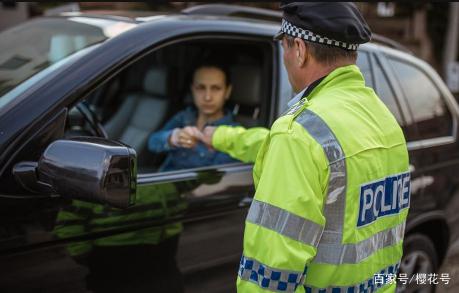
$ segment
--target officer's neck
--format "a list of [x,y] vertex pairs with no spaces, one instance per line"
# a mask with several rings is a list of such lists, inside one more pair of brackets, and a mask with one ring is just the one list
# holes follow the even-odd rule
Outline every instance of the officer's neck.
[[319,63],[314,60],[310,60],[305,66],[302,71],[303,75],[300,79],[299,90],[301,90],[307,87],[317,80],[329,74],[336,69],[336,68],[353,64],[347,61],[338,61],[333,64],[325,64]]

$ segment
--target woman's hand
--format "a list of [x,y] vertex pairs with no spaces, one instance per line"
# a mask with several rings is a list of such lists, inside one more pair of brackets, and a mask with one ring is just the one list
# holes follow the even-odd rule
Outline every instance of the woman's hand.
[[194,148],[202,135],[198,128],[193,126],[189,126],[182,128],[178,128],[174,130],[170,137],[170,144],[179,147],[190,148]]
[[213,135],[216,129],[216,127],[212,126],[208,126],[206,127],[205,127],[201,135],[200,139],[208,148],[213,149],[212,142]]

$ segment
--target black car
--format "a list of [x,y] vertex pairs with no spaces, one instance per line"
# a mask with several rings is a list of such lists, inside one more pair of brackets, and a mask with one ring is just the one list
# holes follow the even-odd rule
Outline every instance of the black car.
[[[234,89],[229,104],[237,120],[246,127],[261,126],[269,127],[286,109],[288,101],[293,95],[282,61],[282,46],[271,38],[279,30],[279,22],[270,21],[276,14],[251,9],[238,11],[230,5],[233,16],[222,16],[220,10],[193,9],[180,14],[158,15],[136,19],[75,13],[37,19],[0,33],[0,292],[120,292],[124,291],[183,292],[234,292],[238,265],[242,250],[242,236],[245,217],[254,192],[251,164],[237,163],[168,172],[157,171],[165,157],[149,153],[146,147],[146,138],[176,112],[190,104],[189,77],[194,61],[216,52],[230,63]],[[441,79],[429,65],[408,53],[377,43],[361,45],[357,63],[364,75],[367,85],[373,88],[395,116],[404,130],[410,152],[412,193],[401,273],[435,273],[444,258],[450,242],[458,238],[458,190],[459,146],[457,139],[458,105]],[[399,283],[399,290],[411,289]],[[247,18],[258,13],[259,19]]]

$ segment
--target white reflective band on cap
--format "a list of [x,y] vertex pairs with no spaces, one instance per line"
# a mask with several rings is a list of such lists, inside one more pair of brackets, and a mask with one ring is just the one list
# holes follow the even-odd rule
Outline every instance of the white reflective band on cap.
[[316,255],[313,261],[315,263],[338,264],[344,264],[342,263],[353,264],[358,263],[364,260],[376,251],[383,248],[395,245],[403,239],[405,227],[405,223],[402,224],[375,234],[368,238],[360,242],[353,244],[325,243],[320,245]]
[[348,43],[328,38],[304,29],[298,27],[284,19],[283,18],[281,27],[281,31],[286,34],[293,37],[298,37],[308,41],[328,45],[338,47],[345,49],[354,51],[358,49],[358,44]]
[[301,242],[317,247],[318,243],[323,231],[323,226],[311,221],[291,213],[285,210],[261,201],[253,200],[246,220],[252,223],[274,231],[282,235]]

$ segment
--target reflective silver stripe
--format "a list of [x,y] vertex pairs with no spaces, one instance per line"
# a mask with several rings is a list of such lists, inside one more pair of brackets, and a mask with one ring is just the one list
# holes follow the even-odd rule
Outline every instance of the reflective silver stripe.
[[344,219],[346,192],[346,172],[345,155],[343,150],[336,137],[328,126],[318,115],[305,108],[296,119],[323,148],[329,163],[330,173],[326,203],[324,209],[324,213],[326,220],[326,225],[318,246],[317,254],[312,263],[323,263],[336,265],[346,263],[352,264],[360,262],[370,256],[378,250],[396,244],[403,239],[405,224],[401,224],[393,228],[382,231],[361,242],[354,244],[342,244],[342,234],[344,223]]
[[328,192],[324,212],[326,222],[324,234],[327,232],[327,237],[322,237],[319,244],[319,248],[322,243],[341,243],[345,208],[346,180],[346,172],[345,155],[343,150],[337,139],[332,131],[328,126],[318,115],[307,109],[304,109],[295,120],[304,127],[308,132],[323,148],[329,163],[330,175],[328,186]]
[[360,242],[353,244],[328,243],[320,244],[316,255],[313,261],[315,263],[344,264],[342,263],[358,263],[362,261],[378,250],[387,247],[397,244],[403,239],[405,227],[405,223],[402,224],[375,234],[368,238]]
[[238,274],[241,279],[247,281],[254,283],[261,287],[261,288],[276,292],[294,292],[297,286],[303,284],[304,282],[305,273],[297,271],[285,270],[270,267],[260,262],[255,259],[246,257],[243,255],[241,259]]
[[309,220],[296,215],[278,207],[257,200],[253,200],[246,220],[252,223],[274,231],[282,235],[301,242],[317,247],[323,231],[323,226]]

